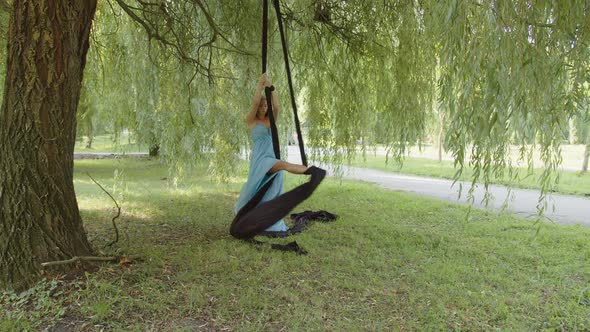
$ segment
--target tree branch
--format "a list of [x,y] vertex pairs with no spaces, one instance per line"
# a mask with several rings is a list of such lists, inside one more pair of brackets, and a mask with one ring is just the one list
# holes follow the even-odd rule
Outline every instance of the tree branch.
[[108,246],[111,246],[119,241],[119,234],[117,226],[115,220],[120,216],[121,210],[121,209],[117,202],[111,194],[102,186],[87,172],[86,174],[91,178],[93,182],[97,185],[112,199],[116,206],[118,210],[117,214],[112,219],[112,221],[113,227],[115,231],[115,240],[108,244]]
[[178,53],[179,58],[192,64],[196,66],[198,71],[204,76],[208,76],[211,74],[207,72],[207,68],[202,65],[198,60],[191,57],[187,55],[185,51],[177,44],[170,41],[160,34],[156,29],[151,26],[143,19],[136,14],[129,5],[128,5],[122,0],[115,0],[119,5],[130,17],[133,20],[140,24],[144,29],[148,35],[148,40],[154,39],[158,41],[164,45],[173,48]]
[[[125,0],[114,0],[131,19],[140,25],[148,35],[148,39],[158,41],[163,47],[168,47],[175,51],[176,57],[195,66],[198,73],[208,78],[211,83],[214,77],[221,77],[213,74],[212,61],[212,48],[221,48],[215,44],[221,39],[231,47],[227,51],[250,56],[254,54],[242,50],[236,46],[223,34],[203,1],[199,0],[193,0],[187,5],[193,8],[183,6],[179,9],[180,4],[176,6],[142,0],[136,2],[143,8],[138,8],[127,4]],[[209,28],[209,33],[200,34],[193,31],[190,24],[186,25],[184,21],[193,22],[197,10],[203,14]],[[189,38],[189,42],[183,41],[185,36]]]
[[127,257],[123,256],[111,257],[89,256],[76,256],[71,258],[71,259],[59,261],[54,261],[41,263],[41,267],[48,267],[61,265],[65,265],[75,263],[79,261],[97,261],[106,262],[123,261],[126,259],[136,259],[142,256],[134,255]]

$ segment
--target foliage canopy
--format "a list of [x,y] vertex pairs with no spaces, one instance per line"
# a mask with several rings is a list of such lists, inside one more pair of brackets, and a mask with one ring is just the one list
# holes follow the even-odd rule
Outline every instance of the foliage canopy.
[[[281,2],[286,27],[297,97],[302,106],[306,141],[318,157],[340,164],[359,151],[365,152],[375,143],[385,144],[391,157],[401,157],[410,145],[422,143],[427,132],[427,123],[445,112],[446,126],[445,146],[455,157],[460,170],[466,161],[475,168],[473,181],[486,181],[512,167],[507,151],[515,144],[520,147],[522,159],[532,164],[532,150],[539,147],[547,171],[542,178],[546,190],[555,179],[551,171],[559,164],[562,133],[570,118],[576,114],[588,112],[590,5],[585,0],[560,1],[435,1],[290,0]],[[97,12],[79,116],[81,125],[93,120],[116,130],[129,127],[139,140],[149,145],[159,145],[166,160],[179,165],[205,158],[211,161],[211,170],[223,178],[231,173],[234,157],[248,145],[247,130],[242,121],[260,69],[261,2],[252,0],[222,2],[151,0],[111,0],[101,3]],[[286,110],[288,96],[276,24],[271,20],[269,73],[279,92]],[[293,131],[285,111],[281,125],[283,140]],[[80,126],[83,135],[89,126]]]

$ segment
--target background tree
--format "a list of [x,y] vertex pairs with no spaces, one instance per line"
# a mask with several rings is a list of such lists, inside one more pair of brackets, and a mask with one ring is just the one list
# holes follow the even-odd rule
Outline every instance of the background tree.
[[581,93],[578,102],[580,113],[579,118],[584,121],[580,121],[583,125],[585,140],[584,139],[585,146],[582,165],[581,170],[581,175],[587,173],[590,156],[590,85],[587,81],[583,83],[585,89],[585,93]]
[[582,166],[581,170],[581,174],[585,174],[588,170],[588,166],[590,157],[590,124],[587,129],[586,141]]

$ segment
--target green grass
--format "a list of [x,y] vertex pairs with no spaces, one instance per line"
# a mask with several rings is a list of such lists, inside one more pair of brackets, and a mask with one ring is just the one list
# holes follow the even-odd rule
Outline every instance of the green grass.
[[[352,163],[352,166],[362,167],[397,173],[447,179],[453,179],[456,172],[452,161],[440,161],[423,158],[406,158],[401,165],[391,160],[386,165],[386,160],[384,156],[380,156],[368,155],[364,161],[360,157]],[[559,181],[553,191],[561,193],[579,195],[590,196],[590,172],[580,176],[579,172],[562,170],[559,173]],[[517,178],[510,179],[507,173],[503,178],[492,178],[491,183],[511,186],[516,188],[537,189],[541,188],[539,180],[543,169],[535,169],[530,174],[526,168],[517,168]],[[460,176],[459,180],[466,181],[472,181],[473,173],[473,169],[466,166]]]
[[[205,168],[193,170],[177,188],[164,167],[152,160],[82,160],[75,163],[75,183],[80,207],[90,239],[96,248],[107,253],[141,254],[143,258],[129,265],[103,264],[98,271],[76,281],[59,281],[63,293],[52,297],[56,310],[65,309],[57,322],[55,312],[34,316],[35,305],[18,306],[5,295],[0,301],[0,327],[37,329],[53,325],[59,329],[90,330],[173,331],[212,330],[249,331],[299,331],[482,330],[590,330],[590,230],[584,227],[543,224],[539,232],[533,221],[477,210],[466,220],[466,207],[383,189],[363,183],[327,179],[310,199],[295,210],[324,209],[340,215],[335,223],[316,223],[303,233],[288,239],[266,241],[280,244],[295,240],[310,253],[302,256],[270,250],[233,239],[228,233],[233,207],[247,170],[226,184],[213,184],[206,178]],[[123,237],[114,249],[103,248],[112,237],[110,221],[114,213],[110,199],[84,173],[89,172],[113,193],[124,211],[118,222]],[[287,176],[287,188],[296,185],[301,178]],[[39,294],[47,294],[47,286],[42,286]],[[38,317],[32,322],[21,317]]]

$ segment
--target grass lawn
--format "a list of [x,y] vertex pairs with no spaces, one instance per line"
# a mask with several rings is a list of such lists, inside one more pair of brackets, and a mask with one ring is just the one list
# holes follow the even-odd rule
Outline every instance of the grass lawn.
[[[208,182],[204,168],[193,170],[178,187],[173,187],[166,169],[153,160],[118,159],[114,160],[80,160],[75,163],[75,182],[80,207],[90,239],[96,248],[107,253],[141,254],[143,258],[130,264],[104,264],[95,272],[70,281],[63,279],[41,282],[29,292],[20,294],[0,293],[0,330],[42,329],[53,324],[56,328],[84,331],[121,330],[144,331],[310,331],[451,330],[590,330],[590,230],[581,226],[542,225],[540,229],[531,221],[479,210],[474,211],[469,220],[465,220],[465,207],[403,193],[389,191],[364,183],[326,179],[313,196],[295,210],[324,209],[341,216],[335,223],[316,223],[303,233],[288,239],[266,241],[280,244],[296,240],[310,255],[300,256],[259,247],[231,238],[228,232],[233,206],[247,171],[223,185]],[[124,212],[118,223],[123,236],[115,249],[103,248],[112,237],[111,219],[114,214],[112,202],[84,173],[89,172],[116,197]],[[287,176],[287,188],[296,185],[300,178]]]
[[[456,171],[451,161],[444,161],[440,162],[436,160],[423,158],[409,158],[405,159],[402,166],[391,160],[386,165],[384,156],[377,156],[368,154],[365,161],[360,156],[352,164],[352,166],[370,168],[385,171],[406,174],[439,178],[453,179]],[[555,192],[587,196],[590,196],[590,172],[580,176],[579,172],[563,170],[559,172],[559,182],[554,189]],[[533,173],[529,174],[527,168],[518,168],[518,179],[511,179],[507,176],[500,179],[492,179],[492,183],[511,186],[517,188],[540,189],[539,179],[543,169],[534,169]],[[469,167],[465,167],[461,175],[459,180],[466,181],[472,181],[473,169]]]

